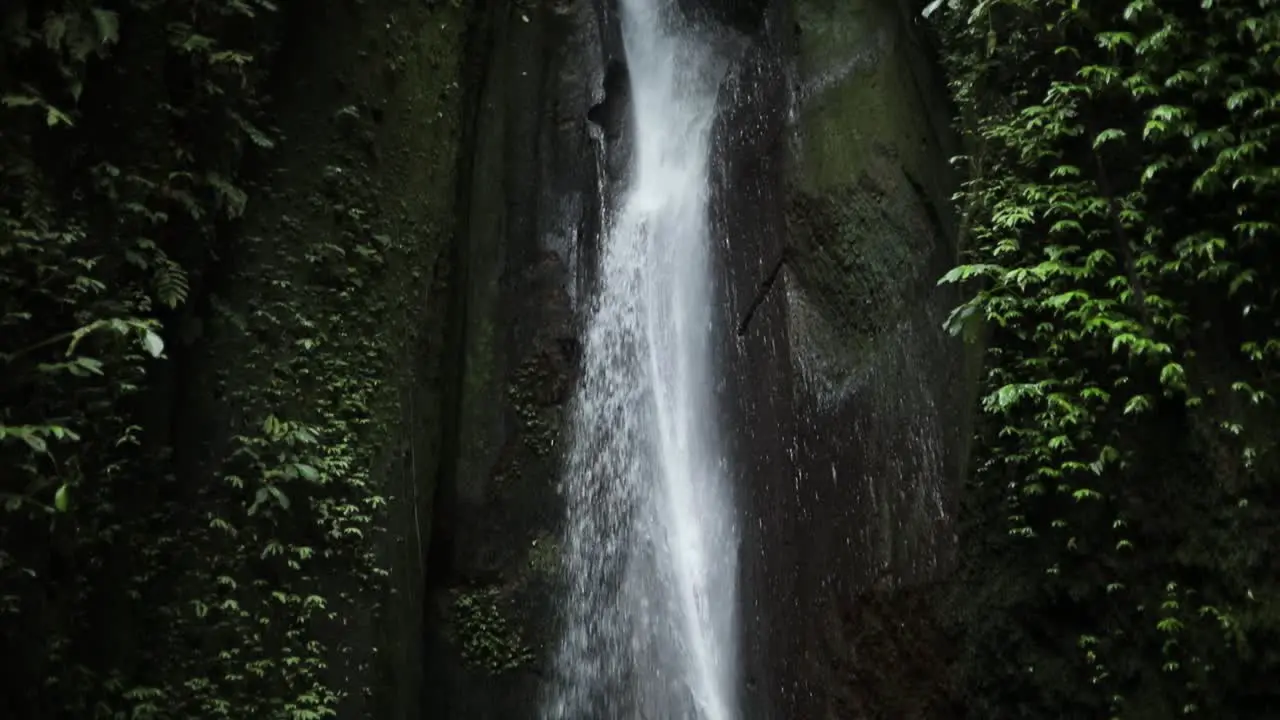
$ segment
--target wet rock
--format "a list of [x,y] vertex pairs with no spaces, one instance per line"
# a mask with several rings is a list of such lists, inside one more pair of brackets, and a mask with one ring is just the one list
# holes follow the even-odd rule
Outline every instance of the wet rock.
[[[531,560],[530,548],[557,536],[562,513],[557,493],[566,409],[576,370],[576,301],[590,281],[601,210],[599,167],[608,164],[597,153],[626,144],[622,120],[628,111],[625,68],[609,59],[622,53],[606,39],[617,35],[610,7],[580,0],[573,2],[490,5],[474,19],[470,51],[477,60],[464,78],[470,112],[465,150],[464,229],[458,242],[453,341],[458,351],[450,449],[443,476],[447,483],[438,508],[427,691],[439,717],[515,720],[538,717],[538,688],[555,637],[554,574],[545,572],[545,552]],[[485,602],[472,604],[474,616],[501,628],[501,632],[458,633],[456,597],[475,597],[483,589]],[[606,145],[593,138],[593,120],[610,130]],[[486,654],[499,636],[520,641]]]
[[[974,365],[963,348],[939,329],[956,298],[935,281],[954,262],[957,252],[949,201],[954,180],[946,159],[955,153],[944,88],[909,17],[894,0],[794,0],[794,90],[785,207],[790,253],[787,265],[787,326],[795,385],[794,493],[786,508],[803,526],[794,545],[772,563],[776,568],[796,562],[795,593],[804,598],[805,620],[790,626],[804,652],[782,668],[785,716],[844,717],[851,702],[870,715],[877,699],[857,696],[868,683],[845,672],[846,657],[887,650],[854,640],[831,643],[829,638],[861,638],[856,628],[866,595],[930,583],[949,575],[954,551],[951,523],[968,448]],[[927,695],[941,678],[909,678],[904,672],[900,692]],[[784,618],[797,611],[780,603],[777,610]]]
[[604,97],[602,101],[592,106],[588,113],[587,118],[601,128],[607,140],[616,141],[624,135],[624,124],[630,111],[630,87],[628,73],[625,63],[615,60],[609,62],[606,68],[603,85]]
[[[848,672],[850,653],[885,652],[861,642],[852,627],[869,617],[893,626],[891,602],[857,612],[858,598],[945,577],[951,559],[950,511],[968,447],[967,391],[972,384],[962,352],[939,328],[953,301],[933,283],[956,255],[948,199],[951,188],[946,98],[907,16],[894,0],[716,0],[686,5],[703,19],[730,66],[720,89],[711,182],[718,387],[741,518],[741,641],[746,717],[821,718],[868,706]],[[555,639],[555,578],[529,569],[551,562],[528,549],[556,536],[562,512],[556,493],[567,415],[602,224],[602,205],[613,200],[628,172],[630,99],[613,3],[568,1],[524,7],[495,6],[482,12],[472,38],[479,63],[467,74],[472,110],[466,144],[465,230],[458,245],[454,345],[459,350],[445,491],[437,508],[433,639],[428,691],[443,718],[533,718],[537,689]],[[476,665],[451,627],[457,594],[481,588],[496,607],[520,609],[500,621],[530,649],[518,662]]]

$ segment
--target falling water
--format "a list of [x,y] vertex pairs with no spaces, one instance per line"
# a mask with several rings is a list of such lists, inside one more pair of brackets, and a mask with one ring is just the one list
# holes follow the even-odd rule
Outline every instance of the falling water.
[[707,223],[708,141],[722,67],[702,40],[684,24],[672,0],[620,0],[624,40],[632,87],[634,156],[630,183],[608,226],[601,253],[599,288],[586,329],[583,373],[576,397],[572,447],[564,481],[568,518],[563,554],[568,577],[563,633],[544,713],[551,720],[639,719],[684,720],[732,720],[737,717],[735,625],[737,543],[724,461],[717,436],[711,363],[712,306]]

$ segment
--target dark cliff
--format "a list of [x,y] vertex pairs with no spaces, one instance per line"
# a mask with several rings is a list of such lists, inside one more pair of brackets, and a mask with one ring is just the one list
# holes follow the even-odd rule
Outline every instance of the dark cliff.
[[939,327],[955,299],[935,288],[935,278],[953,264],[957,249],[949,207],[952,178],[946,159],[955,152],[948,121],[949,106],[932,58],[906,7],[890,2],[800,2],[762,8],[759,26],[722,95],[722,129],[716,190],[727,308],[726,401],[736,435],[743,502],[746,704],[750,717],[918,717],[926,712],[943,669],[922,637],[877,638],[876,626],[911,627],[914,611],[903,606],[878,619],[884,594],[942,579],[950,571],[954,546],[952,519],[967,452],[974,363]]
[[[600,196],[606,159],[592,133],[591,113],[609,114],[608,67],[616,56],[609,7],[587,1],[529,5],[490,3],[475,12],[468,45],[472,65],[464,79],[471,91],[462,164],[465,182],[463,226],[456,239],[455,308],[450,345],[458,354],[449,399],[447,468],[442,475],[430,563],[430,611],[434,619],[426,681],[433,705],[444,717],[499,718],[527,717],[535,709],[542,657],[554,631],[551,587],[556,573],[559,509],[556,490],[564,406],[570,395],[578,351],[574,320],[575,303],[587,290],[581,268],[589,267],[600,222]],[[599,121],[616,123],[616,113]]]
[[[750,717],[837,717],[902,700],[875,698],[895,680],[860,676],[869,666],[857,634],[877,592],[935,581],[949,569],[953,541],[950,519],[968,442],[966,359],[939,327],[954,300],[935,288],[935,278],[953,263],[947,104],[930,57],[905,8],[891,2],[720,2],[686,8],[713,28],[734,63],[721,89],[714,144],[713,226],[718,262],[720,388],[741,504],[744,704]],[[627,97],[609,9],[584,2],[529,9],[496,9],[480,27],[486,52],[465,160],[471,174],[469,228],[461,240],[464,303],[456,468],[444,474],[435,559],[436,664],[430,680],[453,717],[531,717],[554,630],[551,577],[559,510],[556,498],[561,412],[573,384],[577,299],[589,292],[601,197],[625,169]],[[928,673],[907,661],[901,673]]]
[[[5,0],[0,7],[0,643],[11,663],[0,689],[0,715],[27,718],[534,718],[560,622],[563,450],[604,217],[627,186],[634,112],[614,0]],[[1277,3],[966,3],[919,0],[672,0],[723,61],[710,174],[715,373],[740,529],[741,707],[757,718],[1278,717],[1273,680],[1280,620],[1273,545],[1277,295],[1269,278],[1276,161]],[[921,12],[928,2],[967,146],[958,149]],[[939,327],[959,299],[949,329],[990,346],[962,348]],[[955,195],[949,155],[968,175]]]
[[[532,718],[554,638],[564,412],[576,381],[583,303],[591,296],[603,207],[618,193],[630,159],[628,79],[613,0],[460,3],[413,0],[56,3],[25,0],[0,9],[4,187],[1,195],[6,371],[0,432],[7,520],[0,528],[3,636],[27,662],[0,699],[21,717],[80,717],[96,706],[140,718],[160,706],[176,715],[374,718]],[[806,718],[845,713],[874,694],[856,637],[868,590],[926,583],[948,568],[954,481],[965,465],[964,362],[937,327],[948,304],[931,280],[952,262],[944,102],[906,10],[888,0],[681,0],[729,61],[714,132],[712,192],[718,372],[741,521],[744,706],[752,717]],[[63,420],[91,439],[73,448]],[[57,353],[87,336],[81,359]]]

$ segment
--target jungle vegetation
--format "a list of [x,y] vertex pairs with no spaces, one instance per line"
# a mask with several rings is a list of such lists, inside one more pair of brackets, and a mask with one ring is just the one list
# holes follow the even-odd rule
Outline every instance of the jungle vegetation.
[[[271,125],[272,67],[290,2],[283,0],[13,0],[0,7],[0,637],[8,661],[0,702],[5,717],[94,719],[239,718],[302,720],[336,716],[344,698],[379,692],[345,680],[374,659],[344,640],[345,622],[366,612],[333,576],[385,595],[387,572],[376,551],[388,499],[370,474],[392,388],[376,371],[405,348],[367,342],[384,305],[355,302],[372,278],[386,278],[395,246],[353,201],[340,207],[341,243],[317,236],[306,253],[277,257],[249,300],[236,305],[215,291],[236,278],[234,260],[271,241],[242,232],[245,207],[270,191],[255,166],[289,139]],[[960,207],[965,260],[942,279],[971,293],[946,326],[984,348],[983,415],[963,512],[962,563],[952,603],[957,699],[969,718],[1280,718],[1280,578],[1275,402],[1280,361],[1280,217],[1280,3],[1275,0],[948,0],[930,4],[966,145]],[[203,367],[215,322],[237,337],[212,389],[231,414],[186,400],[174,378]],[[209,423],[232,428],[215,442],[177,443],[173,431]],[[282,337],[290,353],[266,351]]]
[[[387,513],[413,514],[416,504],[392,500],[381,468],[403,462],[391,452],[403,430],[401,392],[416,369],[407,357],[419,339],[412,330],[383,332],[432,279],[423,252],[408,257],[406,242],[427,248],[428,232],[399,234],[382,219],[358,149],[343,147],[322,159],[329,196],[307,195],[305,213],[279,213],[281,190],[263,171],[289,141],[273,121],[273,96],[289,87],[275,70],[284,40],[309,30],[314,4],[270,0],[20,0],[0,5],[0,500],[0,638],[9,671],[0,688],[0,715],[36,719],[252,718],[291,720],[385,715],[389,695],[377,680],[410,663],[395,657],[396,641],[373,639],[392,596]],[[319,126],[364,139],[378,116],[351,106]],[[278,215],[267,228],[248,222],[246,209],[274,206]],[[401,64],[378,76],[389,88]],[[438,18],[430,27],[452,34]]]
[[971,298],[951,314],[950,330],[986,344],[977,466],[965,497],[958,684],[971,718],[1268,718],[1280,715],[1280,599],[1277,595],[1277,372],[1280,368],[1280,255],[1280,4],[1271,0],[1091,2],[1087,0],[957,0],[932,4],[967,148],[959,163],[969,178],[959,195],[966,258],[941,280],[971,288]]

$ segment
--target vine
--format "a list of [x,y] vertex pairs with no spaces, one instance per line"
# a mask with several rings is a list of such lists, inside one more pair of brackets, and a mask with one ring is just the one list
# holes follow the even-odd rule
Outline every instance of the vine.
[[[0,703],[20,717],[134,718],[245,717],[302,720],[335,716],[343,696],[366,689],[334,682],[334,658],[369,659],[335,639],[334,626],[372,610],[324,579],[353,576],[365,589],[385,590],[386,571],[374,556],[386,498],[372,477],[373,450],[393,440],[370,418],[396,415],[405,374],[373,371],[403,363],[413,335],[368,343],[390,307],[379,297],[336,310],[331,294],[357,299],[364,283],[392,276],[391,288],[404,291],[424,273],[420,262],[395,263],[412,245],[373,228],[356,189],[346,188],[341,236],[310,241],[301,257],[237,231],[252,198],[264,194],[245,169],[253,157],[273,151],[281,139],[266,120],[264,89],[284,9],[269,0],[21,0],[0,9],[0,345],[0,589],[0,639],[15,662]],[[239,344],[241,366],[223,373],[219,389],[235,407],[225,453],[197,460],[176,457],[162,409],[184,402],[167,378],[201,357]],[[252,301],[225,302],[218,297],[229,254],[244,252],[271,262],[239,282],[254,289]],[[291,353],[255,340],[255,332],[289,338]],[[299,403],[299,388],[315,389],[317,400]]]
[[1264,519],[1277,505],[1273,438],[1278,333],[1274,203],[1280,180],[1276,143],[1280,129],[1280,5],[1269,1],[1180,3],[983,0],[933,5],[969,147],[969,178],[957,197],[968,223],[967,261],[941,279],[975,289],[947,322],[953,332],[970,336],[976,323],[990,328],[979,443],[981,462],[972,484],[968,525],[976,571],[997,574],[1005,595],[978,593],[970,602],[992,602],[985,619],[972,605],[965,632],[985,679],[974,682],[970,705],[992,717],[1262,717],[1244,698],[1267,695],[1264,678],[1280,658],[1257,649],[1280,632],[1277,586],[1262,558],[1275,533]]

